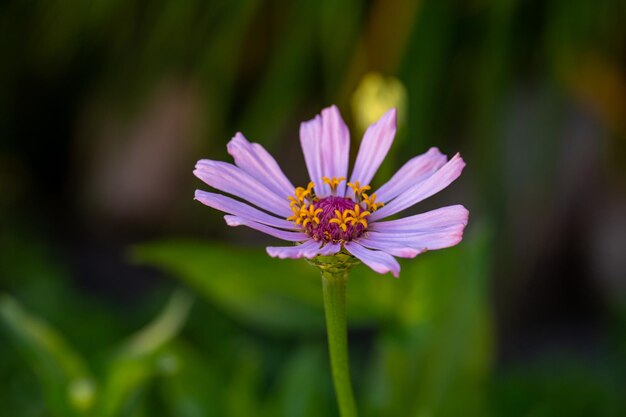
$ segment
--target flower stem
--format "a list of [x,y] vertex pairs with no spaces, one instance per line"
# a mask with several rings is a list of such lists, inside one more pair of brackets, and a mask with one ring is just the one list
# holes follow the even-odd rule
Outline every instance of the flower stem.
[[333,270],[322,270],[323,295],[329,348],[333,380],[341,417],[357,417],[357,411],[352,389],[349,368],[347,332],[346,297],[348,278],[348,269]]

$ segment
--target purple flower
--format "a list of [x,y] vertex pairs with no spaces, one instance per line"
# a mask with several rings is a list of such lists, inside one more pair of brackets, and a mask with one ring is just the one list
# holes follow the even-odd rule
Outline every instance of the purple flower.
[[400,212],[444,189],[460,175],[465,163],[458,153],[450,161],[434,147],[404,164],[390,180],[372,193],[369,184],[390,148],[396,132],[396,110],[391,109],[365,131],[352,173],[348,182],[349,132],[336,106],[330,106],[313,119],[301,124],[300,140],[311,182],[305,187],[294,187],[273,158],[260,144],[248,142],[240,132],[226,146],[236,165],[218,161],[199,160],[193,173],[211,187],[246,201],[245,203],[223,195],[197,190],[194,197],[207,206],[226,212],[225,220],[229,226],[246,226],[287,241],[299,243],[293,246],[267,247],[268,255],[282,259],[333,255],[344,249],[378,273],[390,272],[397,277],[401,268],[394,257],[412,258],[423,252],[453,246],[460,242],[468,219],[468,210],[459,204],[395,220],[381,221],[387,217]]

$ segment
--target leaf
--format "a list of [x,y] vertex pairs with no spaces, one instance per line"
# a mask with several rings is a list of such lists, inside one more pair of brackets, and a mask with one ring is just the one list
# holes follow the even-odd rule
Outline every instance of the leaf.
[[96,387],[95,382],[81,356],[70,347],[61,334],[42,320],[25,311],[15,299],[8,295],[3,295],[0,299],[0,319],[6,329],[10,339],[24,356],[30,366],[41,381],[49,410],[54,416],[86,416],[94,401],[96,393]]
[[277,406],[268,416],[315,417],[322,415],[326,416],[335,411],[336,405],[333,397],[327,393],[332,392],[331,379],[326,350],[326,345],[318,345],[308,344],[301,347],[285,360],[277,381],[276,388],[271,398],[276,400]]
[[[223,386],[222,380],[227,370],[218,368],[210,361],[212,354],[205,352],[199,352],[193,347],[177,341],[170,346],[164,359],[171,364],[169,372],[159,380],[160,392],[171,415],[179,417],[217,417],[223,414],[220,399]],[[215,359],[223,362],[223,356]],[[223,352],[224,356],[231,352]]]
[[170,358],[164,348],[180,331],[185,324],[193,299],[190,294],[180,290],[173,295],[161,314],[152,322],[146,326],[122,345],[107,367],[106,378],[103,384],[98,410],[100,417],[118,416],[123,411],[132,409],[140,396],[141,392],[154,376],[161,372],[167,372]]
[[490,240],[486,231],[479,225],[473,225],[474,236],[468,236],[458,248],[448,249],[417,260],[406,268],[403,277],[413,285],[403,295],[397,298],[397,322],[383,329],[377,344],[374,365],[365,379],[369,381],[366,396],[368,415],[408,416],[484,415],[484,388],[489,375],[492,340],[490,317],[487,307],[487,290]]
[[[136,262],[157,266],[189,284],[224,312],[245,323],[272,332],[321,333],[324,328],[320,273],[303,260],[277,260],[266,255],[262,248],[253,249],[229,247],[213,243],[204,243],[187,240],[172,240],[149,243],[134,248],[133,257]],[[357,267],[351,273],[348,301],[348,312],[351,325],[366,325],[390,317],[395,309],[394,300],[408,283],[380,276],[365,267]]]

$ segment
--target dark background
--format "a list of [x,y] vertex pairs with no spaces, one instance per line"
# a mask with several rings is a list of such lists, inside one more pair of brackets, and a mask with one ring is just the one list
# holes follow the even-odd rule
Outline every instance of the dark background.
[[270,150],[296,185],[306,183],[306,171],[299,147],[298,126],[332,103],[338,105],[352,132],[352,159],[364,128],[390,107],[399,107],[399,129],[396,141],[374,184],[380,184],[407,159],[435,145],[450,156],[459,150],[468,164],[462,176],[445,191],[414,208],[416,212],[459,202],[472,213],[464,240],[458,247],[403,262],[399,281],[358,267],[351,278],[350,307],[352,366],[361,415],[390,416],[613,416],[626,415],[626,167],[626,3],[618,0],[490,1],[221,1],[53,0],[0,3],[0,402],[6,416],[144,415],[183,416],[327,416],[336,413],[325,347],[320,286],[314,270],[304,263],[267,258],[263,246],[273,241],[254,231],[227,228],[219,214],[192,200],[194,190],[204,186],[190,174],[197,159],[229,160],[224,146],[237,130]]

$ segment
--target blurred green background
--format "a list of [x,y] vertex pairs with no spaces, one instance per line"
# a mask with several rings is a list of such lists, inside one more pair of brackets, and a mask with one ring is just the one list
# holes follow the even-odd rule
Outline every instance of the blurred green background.
[[298,142],[298,124],[335,102],[352,130],[353,156],[365,126],[390,107],[398,105],[400,124],[397,139],[375,182],[379,184],[408,158],[436,145],[449,156],[459,150],[468,164],[461,178],[445,191],[414,208],[415,212],[461,202],[472,212],[464,241],[457,247],[402,262],[401,279],[380,276],[361,266],[352,271],[349,292],[351,365],[361,416],[626,416],[626,2],[619,0],[475,0],[269,1],[8,0],[0,6],[0,416],[278,416],[337,416],[328,363],[319,277],[305,262],[269,259],[263,246],[274,241],[254,231],[227,228],[220,214],[193,201],[193,190],[204,186],[190,174],[197,158],[228,160],[224,144],[239,130],[271,151],[296,185],[308,181]]

